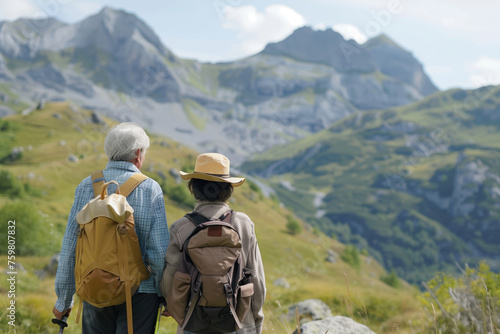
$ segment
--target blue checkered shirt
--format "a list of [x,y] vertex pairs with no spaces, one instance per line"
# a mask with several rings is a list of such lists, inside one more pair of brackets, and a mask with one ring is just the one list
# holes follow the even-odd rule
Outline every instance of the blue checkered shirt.
[[[157,293],[160,297],[159,283],[165,263],[165,255],[169,240],[169,233],[166,219],[164,202],[161,188],[155,180],[147,179],[140,184],[126,199],[134,210],[135,229],[138,236],[140,247],[144,262],[151,268],[151,274],[149,280],[142,281],[137,292],[146,293]],[[63,312],[72,306],[75,289],[75,279],[74,275],[75,261],[75,251],[79,227],[76,221],[76,215],[94,196],[91,178],[90,176],[82,181],[76,189],[74,202],[69,217],[62,245],[55,283],[55,289],[58,299],[55,305],[56,309]],[[116,180],[119,184],[123,184],[133,174],[140,172],[138,168],[132,163],[123,161],[109,161],[103,173],[106,181]],[[116,185],[112,184],[108,187],[108,193],[116,192]]]

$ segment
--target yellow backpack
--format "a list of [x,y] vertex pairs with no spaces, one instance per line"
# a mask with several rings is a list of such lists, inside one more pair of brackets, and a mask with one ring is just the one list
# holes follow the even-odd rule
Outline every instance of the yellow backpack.
[[[75,272],[76,294],[81,298],[76,322],[78,323],[81,312],[83,300],[94,306],[99,308],[121,304],[126,301],[128,333],[133,333],[131,296],[137,291],[140,282],[149,278],[149,272],[142,259],[138,238],[135,229],[132,207],[128,204],[126,197],[143,181],[149,177],[137,172],[120,186],[115,180],[105,183],[102,171],[92,173],[92,179],[95,198],[89,201],[77,215],[76,219],[80,228],[77,241],[75,259]],[[110,183],[114,183],[118,186],[116,194],[107,195],[107,188]]]

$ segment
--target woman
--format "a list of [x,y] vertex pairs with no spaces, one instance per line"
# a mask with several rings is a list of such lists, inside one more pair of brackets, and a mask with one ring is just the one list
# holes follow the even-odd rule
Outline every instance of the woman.
[[[189,188],[197,202],[193,212],[214,221],[231,210],[227,203],[233,192],[233,188],[242,185],[245,179],[241,178],[230,177],[229,171],[230,167],[230,162],[224,155],[215,153],[207,153],[198,155],[193,173],[180,172],[181,177],[185,180],[189,180]],[[265,298],[265,279],[262,261],[254,229],[254,224],[246,214],[233,211],[231,223],[240,236],[241,242],[241,254],[244,267],[254,271],[252,282],[254,286],[254,293],[251,299],[251,308],[242,321],[242,328],[238,329],[237,333],[252,333],[261,334],[264,315],[262,309]],[[170,241],[166,255],[166,265],[161,282],[161,289],[165,297],[171,292],[174,275],[178,271],[182,258],[181,250],[185,240],[191,235],[195,228],[194,222],[185,216],[172,224],[170,228]],[[178,326],[177,334],[191,333],[183,330]]]

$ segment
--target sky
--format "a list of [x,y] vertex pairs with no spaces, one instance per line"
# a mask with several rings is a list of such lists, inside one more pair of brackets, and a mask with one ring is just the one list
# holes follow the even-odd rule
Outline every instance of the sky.
[[423,65],[426,72],[437,87],[442,90],[457,88],[469,89],[491,84],[500,84],[500,1],[496,0],[313,0],[284,0],[280,2],[253,0],[166,0],[162,1],[142,0],[0,0],[0,21],[6,20],[11,21],[21,17],[36,18],[51,16],[68,23],[74,23],[100,11],[105,6],[124,10],[138,16],[152,28],[166,46],[178,56],[207,62],[230,61],[252,55],[262,50],[267,43],[281,41],[299,27],[307,25],[319,30],[331,28],[339,32],[347,39],[352,38],[360,44],[371,38],[383,33],[414,55]]

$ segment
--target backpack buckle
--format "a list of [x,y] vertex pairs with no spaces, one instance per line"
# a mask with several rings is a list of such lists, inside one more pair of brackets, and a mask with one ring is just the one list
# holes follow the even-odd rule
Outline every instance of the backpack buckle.
[[234,292],[232,288],[229,284],[225,283],[227,284],[224,284],[224,288],[227,296],[231,296],[235,293]]
[[193,292],[196,294],[198,294],[199,290],[200,291],[202,284],[202,283],[198,281],[198,282],[195,283],[193,287]]

